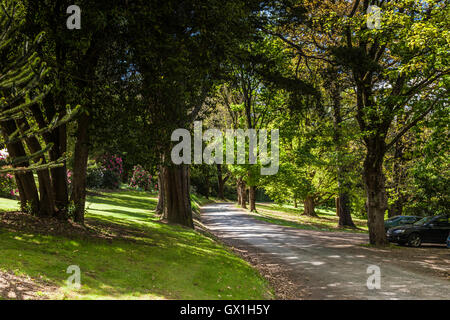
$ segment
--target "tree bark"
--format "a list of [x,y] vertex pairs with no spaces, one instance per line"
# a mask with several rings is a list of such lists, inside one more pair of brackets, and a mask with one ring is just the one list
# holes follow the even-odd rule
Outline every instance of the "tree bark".
[[[39,197],[38,192],[34,178],[33,173],[29,171],[25,172],[17,172],[14,174],[18,186],[21,205],[21,210],[34,215],[39,215]],[[26,153],[22,142],[14,142],[6,145],[9,153],[12,158],[16,158],[26,156]],[[3,133],[5,140],[16,131],[17,127],[14,121],[10,120],[1,123]],[[13,165],[13,167],[25,167],[29,166],[29,161]]]
[[222,170],[222,166],[221,164],[217,164],[217,168],[218,186],[218,198],[222,200],[225,200],[224,193],[224,186],[227,178],[224,179],[223,176]]
[[350,188],[350,184],[348,181],[348,165],[343,160],[342,154],[347,150],[342,140],[342,127],[343,120],[341,111],[342,107],[341,100],[342,100],[341,96],[342,88],[339,82],[337,70],[334,68],[330,68],[328,75],[329,88],[333,107],[333,139],[337,153],[337,177],[339,194],[336,200],[336,213],[339,218],[338,227],[350,227],[354,228],[355,226],[351,216],[350,207],[350,198],[348,191]]
[[160,214],[162,214],[164,210],[164,185],[162,177],[162,172],[161,174],[162,169],[160,166],[158,177],[158,202],[156,208],[155,213]]
[[347,227],[356,228],[356,227],[352,219],[350,211],[350,199],[348,193],[344,192],[345,193],[340,193],[338,197],[336,199],[337,206],[336,208],[337,214],[339,218],[339,224],[338,222],[339,227]]
[[192,228],[194,227],[193,221],[189,190],[189,171],[187,165],[173,165],[171,166],[163,166],[162,171],[162,177],[164,188],[164,205],[163,216],[169,223],[178,224]]
[[241,181],[241,187],[240,185],[241,193],[241,206],[243,209],[247,209],[247,193],[246,186],[244,181]]
[[86,181],[89,146],[88,125],[89,127],[89,117],[86,113],[82,113],[77,120],[78,129],[77,127],[77,138],[75,146],[74,161],[74,168],[72,184],[72,189],[71,200],[75,206],[73,220],[83,225],[84,221],[86,194]]
[[[37,173],[39,184],[39,195],[40,199],[39,206],[39,216],[48,216],[50,217],[55,216],[55,200],[51,181],[50,174],[48,169],[36,171]],[[27,139],[26,138],[26,143],[31,153],[35,153],[39,152],[42,148],[37,138],[33,136]],[[21,119],[19,123],[21,128],[22,132],[31,129],[28,123],[25,119]],[[42,164],[46,164],[46,160],[44,154],[36,160],[40,160]]]
[[249,197],[250,211],[253,212],[257,212],[256,207],[256,187],[254,186],[250,186],[249,189]]
[[[50,169],[51,183],[56,208],[63,216],[66,211],[68,202],[67,168],[64,161],[64,166]],[[49,152],[49,161],[55,161],[61,158],[66,151],[67,147],[66,138],[67,140],[67,132],[66,125],[62,125],[49,132],[44,132],[42,135],[46,144],[53,143],[53,147]],[[54,108],[55,102],[52,94],[48,94],[43,100],[47,118],[52,119],[55,114],[55,110]],[[35,105],[30,108],[36,121],[41,129],[46,127],[47,125],[42,113],[38,105]],[[65,113],[62,110],[62,115]]]
[[312,196],[309,195],[305,198],[304,203],[304,212],[303,214],[307,216],[317,217],[317,213],[315,211],[315,205],[314,200]]
[[367,155],[364,164],[364,179],[367,201],[369,235],[370,243],[374,245],[378,245],[382,246],[388,244],[384,227],[384,216],[387,209],[387,200],[385,188],[385,178],[382,169],[382,164],[384,153],[383,151],[384,141],[368,145]]
[[297,198],[295,196],[294,199],[294,208],[298,208]]

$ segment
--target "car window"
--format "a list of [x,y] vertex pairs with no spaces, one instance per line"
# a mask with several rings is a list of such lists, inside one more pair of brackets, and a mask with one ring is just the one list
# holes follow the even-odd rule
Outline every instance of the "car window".
[[429,222],[434,218],[432,217],[425,217],[421,219],[415,223],[414,224],[414,225],[421,226],[422,226]]
[[433,220],[433,223],[439,226],[447,226],[448,224],[448,217],[441,217],[437,218],[434,222]]

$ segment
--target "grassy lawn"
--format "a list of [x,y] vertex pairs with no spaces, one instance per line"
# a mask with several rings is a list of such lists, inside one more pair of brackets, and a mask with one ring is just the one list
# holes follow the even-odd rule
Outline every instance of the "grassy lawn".
[[[47,282],[60,288],[55,292],[48,295],[53,298],[62,299],[66,298],[73,299],[263,299],[272,298],[272,294],[265,280],[248,264],[221,245],[195,231],[176,226],[160,223],[152,211],[156,205],[157,199],[149,193],[127,190],[111,193],[102,192],[88,197],[86,223],[87,227],[111,236],[107,238],[89,238],[78,236],[61,236],[46,234],[40,234],[0,228],[0,270],[11,272],[17,275],[30,277],[36,281]],[[69,265],[78,265],[81,270],[81,288],[77,290],[66,286],[66,280],[69,275],[66,271]],[[17,200],[0,199],[0,211],[11,210],[17,207]],[[195,205],[199,206],[205,199],[194,199]]]
[[258,212],[254,218],[264,221],[275,224],[302,229],[330,231],[358,232],[363,233],[368,231],[367,221],[365,220],[352,217],[355,224],[358,228],[357,230],[353,229],[338,228],[338,218],[333,210],[321,209],[315,209],[319,217],[310,217],[302,215],[303,211],[303,207],[300,204],[298,208],[288,205],[280,205],[268,203],[257,203],[256,207]]

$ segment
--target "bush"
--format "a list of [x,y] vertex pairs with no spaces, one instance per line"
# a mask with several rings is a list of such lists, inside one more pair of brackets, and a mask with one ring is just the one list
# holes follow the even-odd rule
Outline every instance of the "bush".
[[87,187],[94,189],[115,189],[119,188],[120,183],[121,179],[121,175],[123,171],[122,166],[122,158],[118,156],[112,156],[106,155],[101,158],[100,164],[92,160],[90,165],[87,171]]
[[146,191],[153,191],[157,190],[157,184],[153,183],[151,174],[147,171],[143,169],[141,165],[136,165],[133,169],[133,173],[131,179],[130,177],[129,185],[130,187],[138,189],[142,189]]
[[[8,173],[2,173],[4,174],[0,174],[0,196],[3,197],[14,198],[18,195],[19,191],[14,177],[12,174]],[[1,150],[0,151],[0,166],[2,167],[6,165],[7,165],[7,161],[9,156],[7,149],[3,149]]]
[[103,177],[102,188],[107,189],[115,189],[119,188],[120,178],[120,177],[116,172],[109,170],[104,170],[103,173]]
[[19,191],[18,191],[16,183],[13,175],[8,173],[4,174],[0,174],[0,196],[2,197],[15,198]]
[[86,180],[88,189],[89,188],[94,188],[92,189],[102,188],[103,184],[103,182],[104,172],[102,168],[96,166],[92,166],[87,169],[87,176]]

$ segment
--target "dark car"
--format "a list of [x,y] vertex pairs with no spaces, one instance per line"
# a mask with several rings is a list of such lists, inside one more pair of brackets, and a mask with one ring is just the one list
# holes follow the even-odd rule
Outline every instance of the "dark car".
[[391,228],[398,226],[412,224],[420,220],[421,218],[422,217],[414,216],[404,216],[398,215],[400,216],[395,216],[388,219],[384,222],[385,228],[386,231]]
[[423,243],[440,243],[445,244],[450,231],[449,215],[439,215],[437,216],[432,216],[423,218],[412,225],[407,225],[395,227],[388,230],[387,237],[389,241],[403,245],[406,244],[414,247],[418,247]]

